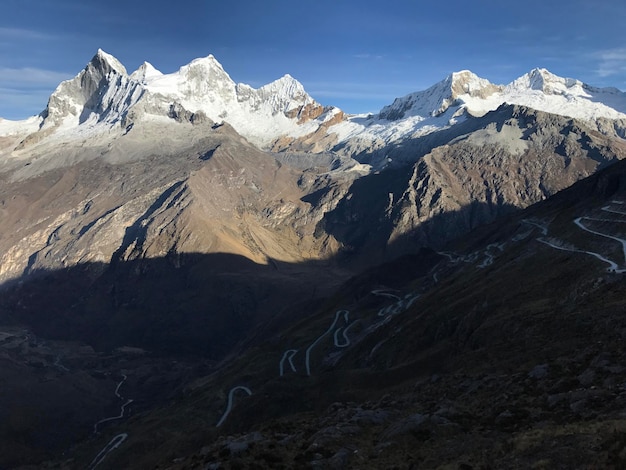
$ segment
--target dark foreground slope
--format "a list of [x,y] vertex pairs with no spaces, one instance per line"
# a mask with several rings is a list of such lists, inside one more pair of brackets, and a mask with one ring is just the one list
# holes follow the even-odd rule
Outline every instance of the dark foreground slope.
[[620,162],[544,202],[479,231],[445,252],[423,251],[366,273],[346,283],[312,316],[276,332],[268,341],[250,346],[217,372],[192,382],[169,405],[137,415],[74,448],[61,468],[85,468],[110,441],[124,440],[107,454],[97,468],[556,468],[622,468],[626,463],[626,364],[623,357],[626,328],[624,285],[626,222],[626,167]]

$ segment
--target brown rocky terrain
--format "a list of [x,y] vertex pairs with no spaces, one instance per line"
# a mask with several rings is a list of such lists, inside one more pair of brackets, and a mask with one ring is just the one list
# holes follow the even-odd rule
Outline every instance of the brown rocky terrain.
[[[606,136],[578,121],[514,106],[503,106],[498,110],[454,128],[454,134],[417,140],[389,150],[389,159],[401,161],[411,154],[416,161],[413,165],[389,169],[357,180],[335,208],[324,216],[319,226],[350,248],[366,246],[382,254],[380,261],[419,246],[439,247],[473,229],[515,209],[527,207],[552,195],[613,162],[626,156],[626,146],[623,140],[614,136]],[[451,139],[441,146],[436,139]]]
[[[118,347],[140,348],[156,359],[120,369],[131,373],[147,364],[161,364],[171,356],[190,364],[182,375],[189,390],[203,390],[210,385],[188,385],[206,370],[206,360],[216,369],[209,388],[221,387],[244,353],[257,358],[244,360],[258,372],[277,366],[255,362],[268,355],[267,338],[280,338],[280,331],[299,331],[300,350],[329,318],[309,327],[320,307],[320,302],[358,270],[426,246],[440,248],[476,227],[543,199],[625,155],[621,139],[601,134],[575,121],[516,107],[505,107],[457,128],[446,145],[436,145],[438,140],[407,142],[391,159],[416,158],[416,163],[367,174],[347,170],[340,158],[295,154],[275,157],[257,150],[225,124],[219,125],[184,114],[161,128],[161,137],[144,146],[145,136],[155,135],[150,123],[136,122],[132,131],[104,145],[82,151],[70,142],[59,151],[24,153],[4,167],[2,197],[3,231],[1,235],[3,288],[0,316],[8,328],[28,328],[45,341],[69,341],[96,354],[78,367],[86,377],[75,383],[92,398],[81,397],[88,412],[67,417],[65,438],[45,443],[32,430],[49,425],[18,407],[12,422],[26,420],[20,435],[21,447],[4,464],[49,458],[71,439],[89,435],[88,423],[101,414],[110,391],[101,396],[89,375],[92,366]],[[440,275],[452,275],[459,267],[438,264],[443,257],[430,255],[413,260],[423,280],[407,275],[415,270],[403,267],[392,287],[427,292]],[[307,395],[318,414],[334,401],[349,400],[364,409],[383,395],[365,390],[346,395]],[[43,360],[40,373],[29,353],[21,359],[26,378],[8,392],[8,402],[33,380],[60,372],[53,360]],[[354,291],[349,310],[365,308],[370,318],[353,327],[354,334],[389,326],[376,326],[374,306],[385,305]],[[100,440],[91,440],[76,449],[76,463],[91,458]],[[196,439],[173,439],[171,451],[195,453]],[[493,241],[474,262],[487,266],[501,251]],[[154,411],[157,420],[174,419],[168,428],[189,412],[174,408],[170,411]],[[298,397],[284,396],[295,416],[312,411]],[[198,439],[212,440],[216,434],[209,422],[197,423]],[[141,453],[135,445],[154,446],[158,441],[136,445],[133,436],[119,459]],[[248,425],[255,427],[283,415],[273,412],[257,415]],[[343,381],[333,375],[331,382],[321,382],[309,390],[332,390]],[[169,381],[157,393],[172,397],[180,388]],[[159,402],[148,400],[139,410],[143,421]],[[62,376],[58,388],[74,387],[73,378]],[[213,417],[223,405],[205,398],[216,406],[203,413]],[[391,284],[381,276],[369,289]],[[74,408],[70,394],[60,407]],[[405,420],[409,408],[391,414]],[[395,367],[391,361],[376,365],[383,370]],[[429,341],[439,338],[437,331],[427,330]],[[33,403],[44,403],[45,387]],[[121,377],[113,368],[104,368],[111,377]],[[422,352],[406,350],[406,360]],[[167,454],[154,452],[154,464]],[[352,381],[370,380],[349,373]],[[395,385],[378,391],[396,393]],[[457,372],[465,378],[465,363]],[[15,426],[4,431],[13,437]],[[434,145],[424,156],[419,151]]]
[[[624,420],[626,368],[623,362],[624,313],[623,279],[626,260],[617,240],[582,230],[573,222],[582,216],[590,219],[611,216],[611,224],[594,229],[618,238],[624,237],[626,194],[624,164],[618,164],[545,202],[480,230],[442,254],[426,251],[371,270],[343,285],[318,313],[278,332],[268,341],[240,355],[218,373],[193,382],[174,404],[132,419],[115,431],[128,433],[128,439],[102,462],[102,468],[116,468],[129,462],[140,468],[400,468],[621,468],[624,464]],[[69,468],[92,457],[114,433],[97,443],[81,446],[73,460],[59,466]],[[237,394],[230,415],[222,426],[215,426],[223,415],[230,387],[248,386],[253,395]],[[286,361],[282,377],[278,366],[284,351],[295,348],[294,371]],[[591,250],[619,265],[620,272],[606,271],[609,263],[582,251]],[[544,243],[558,239],[570,252]],[[164,433],[160,444],[144,437]],[[305,349],[310,352],[311,368],[307,371]],[[343,323],[346,310],[351,317]]]

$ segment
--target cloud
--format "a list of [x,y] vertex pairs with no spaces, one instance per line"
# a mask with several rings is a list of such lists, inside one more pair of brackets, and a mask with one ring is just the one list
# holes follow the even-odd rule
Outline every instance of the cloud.
[[0,87],[6,88],[7,87],[23,89],[23,88],[44,87],[56,87],[62,81],[72,78],[73,75],[61,72],[35,68],[6,68],[0,67]]
[[28,90],[28,91],[10,88],[0,88],[0,117],[5,119],[14,120],[21,120],[40,113],[45,108],[49,95],[49,91],[45,90]]
[[510,35],[516,36],[529,34],[533,32],[533,28],[530,26],[525,24],[523,25],[505,27],[496,31],[496,32],[505,34]]
[[0,27],[0,39],[17,40],[49,40],[53,38],[51,35],[37,31],[26,29],[18,28]]
[[626,73],[626,48],[617,48],[598,52],[596,55],[596,59],[600,62],[596,71],[597,75],[603,78],[606,77]]
[[61,81],[71,78],[70,74],[55,71],[33,68],[6,68],[0,67],[0,116],[7,119],[22,119],[38,113],[43,110],[51,93]]
[[352,56],[357,59],[369,60],[373,59],[378,60],[383,59],[383,55],[367,53],[363,53],[359,54],[356,54]]

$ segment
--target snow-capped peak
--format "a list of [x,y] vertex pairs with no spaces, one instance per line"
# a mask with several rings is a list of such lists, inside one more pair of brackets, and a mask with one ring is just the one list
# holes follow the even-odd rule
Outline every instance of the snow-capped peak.
[[153,65],[148,62],[144,62],[139,68],[130,75],[131,79],[144,83],[146,83],[149,79],[164,75],[160,71],[156,69]]
[[392,104],[383,108],[379,114],[380,118],[392,121],[412,116],[421,116],[425,118],[429,116],[440,116],[454,103],[461,97],[465,95],[469,97],[486,97],[500,90],[501,88],[467,70],[451,74],[442,81],[423,91],[412,93],[401,98],[397,98]]
[[58,128],[72,129],[77,126],[90,127],[98,123],[104,122],[111,123],[118,122],[124,114],[139,98],[142,94],[140,83],[130,78],[125,68],[116,58],[100,49],[98,51],[84,69],[73,79],[62,82],[50,96],[46,110],[41,115],[45,118],[41,129]]
[[227,108],[231,102],[236,101],[235,84],[212,54],[206,57],[195,59],[188,64],[181,67],[178,72],[155,77],[147,82],[148,89],[168,95],[175,95],[185,100],[184,106],[199,109],[204,108],[203,103],[211,103],[216,107]]
[[273,82],[271,83],[278,83],[284,85],[282,86],[291,87],[297,87],[303,89],[303,87],[301,83],[289,74],[286,74],[281,77]]
[[536,68],[511,83],[507,88],[510,90],[524,91],[525,90],[536,90],[548,94],[554,94],[561,95],[569,93],[581,94],[583,87],[583,83],[574,79],[560,77],[550,72],[544,68]]
[[391,121],[413,117],[425,118],[442,116],[450,107],[456,107],[459,111],[463,109],[474,115],[482,115],[489,111],[497,109],[503,103],[518,104],[541,111],[589,120],[593,120],[601,117],[615,119],[626,117],[626,94],[614,89],[602,89],[591,87],[578,80],[560,77],[543,68],[536,68],[505,86],[492,84],[467,70],[453,73],[442,81],[423,91],[410,94],[395,101],[381,110],[379,117]]
[[113,56],[105,52],[99,48],[96,54],[90,63],[96,67],[101,68],[106,72],[110,71],[105,69],[111,69],[124,76],[127,76],[128,74],[125,67]]
[[476,96],[483,97],[493,93],[499,91],[500,87],[481,77],[468,70],[463,70],[461,71],[452,73],[444,82],[448,85],[451,93],[451,97],[455,99],[462,95]]
[[191,76],[198,73],[214,71],[224,75],[230,80],[230,78],[221,65],[211,53],[209,56],[194,59],[188,64],[181,67],[178,72],[180,75]]
[[250,140],[262,146],[283,135],[315,131],[322,122],[314,122],[325,110],[309,96],[300,82],[288,75],[257,89],[234,82],[213,55],[197,58],[173,73],[163,74],[146,61],[129,76],[125,68],[116,58],[99,48],[96,54],[87,65],[74,79],[61,83],[50,97],[47,108],[42,114],[43,121],[42,128],[61,132],[68,136],[96,132],[108,132],[113,128],[121,126],[128,127],[129,119],[134,123],[144,120],[171,119],[173,106],[179,111],[177,115],[200,113],[215,122],[225,121]]
[[245,84],[236,84],[213,55],[195,59],[175,72],[163,74],[146,61],[129,77],[124,66],[113,56],[99,49],[84,69],[73,79],[61,83],[51,96],[46,110],[41,114],[42,130],[61,131],[68,136],[127,128],[130,121],[171,119],[173,106],[177,116],[200,114],[215,122],[226,121],[242,135],[258,145],[266,146],[282,137],[298,138],[316,134],[333,135],[339,143],[355,137],[388,142],[426,134],[455,124],[471,115],[483,115],[505,103],[521,105],[541,111],[588,120],[600,118],[626,119],[626,95],[618,90],[593,88],[577,80],[557,76],[544,69],[534,69],[506,86],[495,85],[468,70],[455,72],[429,88],[398,98],[391,104],[383,108],[377,116],[355,116],[347,118],[339,110],[323,107],[307,94],[302,84],[289,74],[257,89]]
[[160,112],[175,102],[191,113],[201,112],[213,121],[226,121],[247,138],[262,145],[278,137],[289,133],[298,129],[298,117],[300,109],[310,104],[319,105],[306,93],[302,84],[289,75],[256,89],[248,85],[234,82],[212,54],[192,61],[172,74],[146,76],[144,83],[149,94],[163,101]]
[[314,102],[313,98],[308,95],[301,83],[288,74],[258,89],[256,93],[259,100],[269,102],[273,108],[273,112],[288,112],[294,109]]

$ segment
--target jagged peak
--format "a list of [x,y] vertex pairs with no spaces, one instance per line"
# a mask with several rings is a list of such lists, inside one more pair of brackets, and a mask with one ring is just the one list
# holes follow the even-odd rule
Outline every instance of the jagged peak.
[[211,53],[209,56],[194,59],[188,64],[181,67],[178,72],[178,75],[187,79],[193,82],[209,82],[215,84],[219,83],[230,88],[235,86],[234,82],[222,66]]
[[300,84],[300,82],[292,76],[291,75],[287,73],[288,74],[285,74],[281,77],[278,79],[274,81],[279,82],[291,83],[294,82]]
[[180,70],[187,70],[191,68],[199,67],[216,68],[224,72],[224,69],[220,62],[211,54],[207,56],[194,59],[188,64],[180,68]]
[[301,83],[290,75],[286,74],[280,78],[261,87],[260,90],[275,91],[281,92],[291,96],[301,95],[306,94],[304,87]]
[[259,88],[255,93],[256,99],[268,103],[274,111],[274,113],[278,112],[289,113],[294,110],[299,109],[303,106],[315,103],[314,99],[306,92],[302,84],[290,75],[286,74],[280,78]]
[[501,88],[496,85],[492,84],[489,80],[482,78],[469,70],[460,70],[462,71],[454,72],[444,80],[449,87],[451,99],[455,99],[460,96],[466,94],[473,96],[485,97],[499,90]]
[[452,72],[445,80],[455,83],[460,81],[465,82],[473,80],[482,80],[481,78],[470,70],[466,69]]
[[122,75],[127,76],[128,74],[126,69],[120,61],[112,55],[107,53],[99,48],[96,54],[89,63],[97,69],[103,71],[106,75],[111,69]]
[[389,120],[398,120],[410,115],[429,116],[440,116],[462,95],[484,98],[501,90],[500,86],[494,85],[486,79],[481,78],[469,70],[462,70],[450,74],[443,80],[425,90],[412,93],[401,98],[397,98],[392,104],[383,108],[378,115],[382,118]]
[[556,75],[544,68],[534,68],[531,71],[512,82],[508,87],[509,89],[520,90],[534,90],[541,91],[545,93],[556,93],[561,94],[567,89],[577,86],[583,86],[583,83],[578,80],[570,78],[566,78]]
[[142,65],[135,71],[130,75],[131,78],[138,81],[143,82],[150,78],[162,76],[164,74],[154,67],[150,62],[144,61]]

